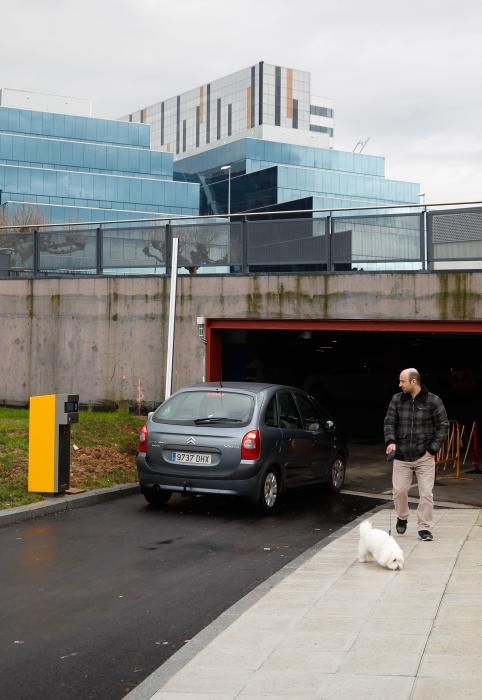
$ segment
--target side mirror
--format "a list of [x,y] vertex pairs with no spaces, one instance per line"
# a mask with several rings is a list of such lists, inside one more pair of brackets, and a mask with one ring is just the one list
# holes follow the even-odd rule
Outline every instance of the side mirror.
[[324,429],[331,432],[335,430],[335,423],[331,420],[326,420],[323,425]]

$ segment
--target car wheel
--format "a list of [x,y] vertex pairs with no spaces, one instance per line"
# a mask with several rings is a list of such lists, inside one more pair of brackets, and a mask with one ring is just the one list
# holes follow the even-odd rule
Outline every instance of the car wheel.
[[142,491],[145,498],[150,505],[156,508],[158,508],[162,506],[168,502],[172,494],[170,491],[163,490],[156,488],[147,488]]
[[258,500],[257,504],[262,513],[270,513],[274,511],[278,503],[280,492],[280,478],[276,470],[269,468],[264,472],[261,483],[260,491],[258,495]]
[[334,460],[332,464],[330,469],[329,480],[329,485],[330,489],[334,492],[339,492],[343,487],[345,479],[346,469],[345,460],[341,455],[337,455]]

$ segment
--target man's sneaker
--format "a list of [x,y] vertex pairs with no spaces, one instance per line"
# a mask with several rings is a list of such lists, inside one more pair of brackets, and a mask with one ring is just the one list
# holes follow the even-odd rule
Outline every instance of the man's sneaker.
[[405,520],[398,518],[397,517],[396,528],[397,533],[401,535],[405,533],[407,528],[407,520]]
[[431,532],[427,530],[420,530],[418,533],[420,539],[427,541],[431,541],[433,540],[433,536]]

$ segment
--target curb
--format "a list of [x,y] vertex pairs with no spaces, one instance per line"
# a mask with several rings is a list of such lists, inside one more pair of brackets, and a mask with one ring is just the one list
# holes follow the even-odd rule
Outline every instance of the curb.
[[24,506],[0,510],[0,527],[14,523],[18,523],[51,514],[88,506],[112,500],[139,492],[139,484],[127,484],[106,488],[93,490],[80,494],[60,496]]

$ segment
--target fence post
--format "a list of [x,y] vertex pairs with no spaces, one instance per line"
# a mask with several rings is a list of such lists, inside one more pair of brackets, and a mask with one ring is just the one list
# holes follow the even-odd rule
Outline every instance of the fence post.
[[242,224],[241,235],[241,257],[242,255],[241,264],[241,272],[245,274],[248,273],[248,224],[247,217],[243,217],[241,224]]
[[426,255],[427,265],[426,269],[431,272],[434,268],[434,261],[433,238],[432,225],[434,213],[425,211],[426,227]]
[[39,232],[36,227],[33,232],[33,263],[32,267],[33,277],[37,277],[39,274],[40,261],[39,238]]
[[326,219],[325,235],[326,237],[326,268],[328,272],[332,272],[334,268],[333,261],[333,219],[331,211]]
[[423,211],[420,215],[420,253],[422,266],[422,270],[425,271],[428,269],[427,251],[427,211],[425,206]]
[[166,275],[170,275],[171,271],[171,265],[172,243],[172,238],[171,225],[170,220],[165,226],[165,271]]
[[96,275],[102,275],[103,271],[103,233],[101,223],[96,230]]

